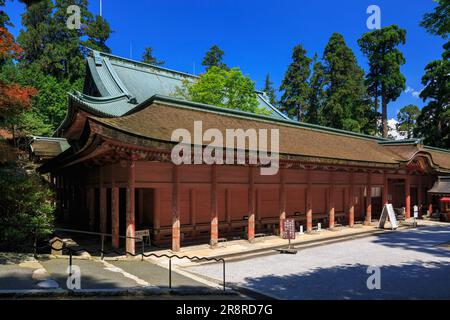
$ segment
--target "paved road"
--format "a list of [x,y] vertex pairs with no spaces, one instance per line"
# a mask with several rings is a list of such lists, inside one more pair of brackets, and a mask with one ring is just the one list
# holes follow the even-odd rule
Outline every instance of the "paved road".
[[[136,281],[125,276],[123,274],[105,266],[102,262],[93,260],[81,260],[73,259],[73,265],[80,268],[81,289],[116,289],[135,288],[140,286]],[[62,289],[67,289],[68,265],[68,259],[51,259],[49,260],[41,260],[40,262],[54,280],[57,281]]]
[[[392,232],[360,239],[347,241],[319,247],[301,250],[297,255],[274,255],[227,263],[227,281],[279,299],[444,299],[450,299],[450,249],[439,245],[450,241],[450,226],[445,226],[421,228],[413,230]],[[366,269],[370,266],[379,266],[381,273],[381,290],[369,290],[366,283],[369,276]],[[189,268],[189,270],[198,274],[219,280],[221,265]]]
[[[159,266],[153,263],[146,261],[141,262],[129,261],[114,261],[110,263],[116,266],[129,273],[134,275],[143,280],[153,285],[155,285],[161,288],[169,288],[169,276],[168,269]],[[203,288],[210,288],[205,285],[194,280],[186,277],[172,271],[172,288],[180,289]]]

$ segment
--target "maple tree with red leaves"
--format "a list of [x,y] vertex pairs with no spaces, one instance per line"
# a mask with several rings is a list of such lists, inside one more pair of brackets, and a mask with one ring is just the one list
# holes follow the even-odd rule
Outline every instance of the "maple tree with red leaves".
[[[26,87],[16,84],[9,84],[0,80],[0,121],[5,121],[23,111],[31,108],[31,100],[33,96],[37,94],[36,88]],[[0,27],[0,63],[8,59],[19,59],[23,50],[14,40],[13,36],[5,27]]]

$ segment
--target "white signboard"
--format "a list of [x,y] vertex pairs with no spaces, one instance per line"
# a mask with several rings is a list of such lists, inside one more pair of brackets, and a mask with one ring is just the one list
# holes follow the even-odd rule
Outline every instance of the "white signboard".
[[418,218],[419,216],[419,209],[417,205],[413,207],[415,208],[413,209],[414,213],[414,218]]
[[386,221],[389,217],[389,220],[391,224],[392,229],[397,229],[398,227],[398,223],[396,218],[394,209],[392,205],[393,204],[386,204],[383,209],[380,219],[378,228],[379,228],[383,229]]

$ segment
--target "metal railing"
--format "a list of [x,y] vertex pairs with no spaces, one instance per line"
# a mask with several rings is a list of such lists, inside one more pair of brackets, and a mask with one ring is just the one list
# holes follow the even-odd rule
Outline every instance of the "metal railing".
[[[94,232],[60,228],[54,228],[55,231],[101,236],[101,249],[94,250],[81,247],[77,249],[73,248],[60,239],[55,239],[48,244],[41,246],[36,245],[38,242],[37,231],[41,228],[34,226],[3,224],[0,223],[0,226],[6,226],[20,228],[27,228],[33,230],[34,240],[32,246],[22,246],[20,247],[32,248],[34,257],[38,258],[38,253],[46,249],[63,253],[64,251],[68,252],[69,258],[69,276],[72,276],[73,255],[83,251],[93,255],[100,253],[102,261],[104,259],[104,255],[114,253],[118,255],[127,255],[135,257],[140,256],[142,261],[146,258],[154,257],[157,258],[165,258],[169,259],[169,288],[172,289],[172,259],[175,258],[180,260],[185,259],[192,261],[221,262],[223,271],[222,274],[222,283],[223,291],[226,291],[226,261],[222,258],[212,258],[193,256],[183,256],[175,255],[150,253],[146,254],[145,251],[145,244],[142,240],[142,252],[138,254],[126,251],[127,250],[121,251],[115,249],[105,250],[104,245],[105,237],[112,237],[112,234]],[[142,239],[140,238],[125,236],[119,236],[119,238],[126,239]],[[54,243],[59,243],[62,245],[55,248]]]

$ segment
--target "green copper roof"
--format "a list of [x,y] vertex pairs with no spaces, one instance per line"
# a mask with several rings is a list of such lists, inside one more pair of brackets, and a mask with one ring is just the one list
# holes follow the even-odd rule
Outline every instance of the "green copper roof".
[[[182,86],[184,81],[193,82],[198,78],[197,76],[127,59],[109,54],[92,51],[92,53],[87,59],[88,71],[97,90],[100,97],[91,97],[87,91],[83,94],[77,93],[71,97],[95,113],[100,115],[116,117],[127,113],[137,105],[156,95],[171,96],[175,93],[177,88]],[[270,104],[264,93],[256,91],[257,97],[260,108],[272,111],[271,117],[282,119],[289,119],[284,115],[278,109]]]

